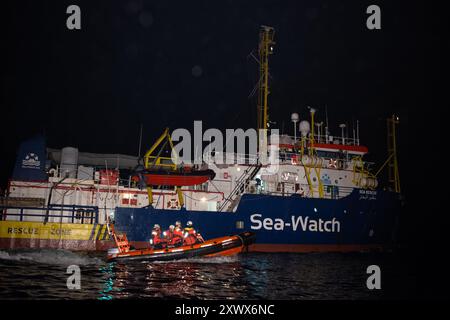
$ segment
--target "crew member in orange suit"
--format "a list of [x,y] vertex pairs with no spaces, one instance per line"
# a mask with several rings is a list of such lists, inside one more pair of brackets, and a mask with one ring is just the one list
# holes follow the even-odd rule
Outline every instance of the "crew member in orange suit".
[[192,221],[188,221],[185,228],[184,227],[184,232],[183,236],[184,240],[184,245],[191,245],[197,243],[197,233],[193,226],[193,225]]
[[173,233],[173,237],[172,244],[175,246],[181,246],[183,243],[183,231],[182,226],[180,221],[176,221],[175,226]]
[[162,239],[161,230],[159,224],[155,224],[152,230],[151,236],[150,243],[154,249],[160,249],[164,247],[165,243],[164,239]]

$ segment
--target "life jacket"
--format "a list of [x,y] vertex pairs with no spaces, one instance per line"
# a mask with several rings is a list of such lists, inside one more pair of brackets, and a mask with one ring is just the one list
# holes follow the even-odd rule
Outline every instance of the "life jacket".
[[181,237],[182,239],[183,235],[183,232],[181,228],[177,227],[176,227],[173,232],[174,237]]
[[184,244],[189,245],[195,244],[197,242],[197,238],[195,229],[191,227],[186,227],[184,230]]
[[168,230],[164,231],[164,238],[170,240],[173,236],[173,230],[172,232],[169,228]]
[[163,242],[164,242],[162,238],[161,237],[161,231],[159,230],[153,229],[152,232],[151,236],[152,242],[153,245],[157,245],[162,243]]
[[171,244],[174,234],[170,229],[169,229],[164,232],[164,240],[167,241],[168,244]]
[[171,244],[175,245],[184,243],[183,242],[183,232],[181,228],[177,227],[176,227],[173,232],[172,242]]

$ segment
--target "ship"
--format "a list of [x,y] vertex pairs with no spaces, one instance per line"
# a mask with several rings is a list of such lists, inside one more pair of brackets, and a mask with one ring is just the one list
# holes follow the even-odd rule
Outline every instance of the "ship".
[[[114,247],[109,226],[124,234],[135,249],[149,250],[151,229],[155,223],[167,228],[176,221],[192,221],[206,240],[250,232],[255,234],[255,241],[245,250],[259,252],[343,252],[392,249],[396,244],[402,202],[396,145],[396,131],[400,120],[395,114],[387,118],[388,159],[376,169],[375,164],[363,160],[369,149],[359,142],[359,121],[350,138],[346,124],[339,125],[341,132],[337,135],[330,135],[328,121],[317,122],[317,108],[309,108],[309,118],[300,121],[298,113],[291,114],[295,136],[270,134],[268,113],[269,79],[269,57],[273,54],[274,32],[273,27],[261,26],[258,49],[260,72],[257,129],[267,148],[260,148],[256,154],[241,154],[233,152],[222,156],[233,161],[197,165],[177,164],[161,150],[174,147],[168,127],[143,157],[120,154],[101,154],[82,152],[71,146],[60,149],[48,148],[44,136],[34,136],[20,145],[13,173],[0,204],[0,248],[8,249],[25,248],[60,248],[72,250],[106,250]],[[388,170],[388,185],[382,186],[379,182],[379,174],[384,169]],[[276,164],[262,162],[261,157],[272,157],[276,155]]]

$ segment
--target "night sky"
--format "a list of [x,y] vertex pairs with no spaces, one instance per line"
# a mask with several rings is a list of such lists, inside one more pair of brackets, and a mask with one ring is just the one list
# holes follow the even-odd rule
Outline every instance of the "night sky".
[[[331,132],[340,135],[339,123],[360,120],[361,142],[369,147],[368,159],[382,163],[386,157],[386,139],[385,118],[394,112],[400,116],[401,124],[399,149],[406,148],[406,136],[411,95],[410,78],[419,71],[415,65],[421,50],[415,38],[412,9],[400,2],[376,1],[381,8],[382,30],[367,30],[366,25],[366,7],[375,2],[359,1],[154,1],[139,0],[119,1],[78,1],[15,1],[2,6],[3,33],[1,87],[3,134],[0,138],[2,155],[0,181],[3,186],[10,176],[20,142],[37,133],[44,133],[49,147],[74,146],[85,152],[137,154],[140,123],[144,129],[143,146],[148,148],[166,127],[191,129],[194,120],[203,120],[203,128],[248,128],[256,126],[256,96],[247,98],[258,80],[258,66],[248,53],[257,48],[260,24],[270,25],[276,29],[274,54],[271,58],[271,94],[269,99],[270,117],[284,133],[293,134],[290,114],[297,111],[302,119],[308,116],[307,106],[318,108],[317,120],[324,120],[327,105]],[[72,31],[66,28],[66,7],[75,3],[81,7],[81,30]]]

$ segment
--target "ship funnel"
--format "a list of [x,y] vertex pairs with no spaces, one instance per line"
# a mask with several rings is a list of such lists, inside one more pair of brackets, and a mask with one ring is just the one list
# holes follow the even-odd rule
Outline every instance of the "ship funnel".
[[67,176],[70,178],[76,178],[78,162],[78,149],[76,148],[70,147],[66,147],[62,149],[61,154],[61,159],[60,163],[61,175],[62,177]]

